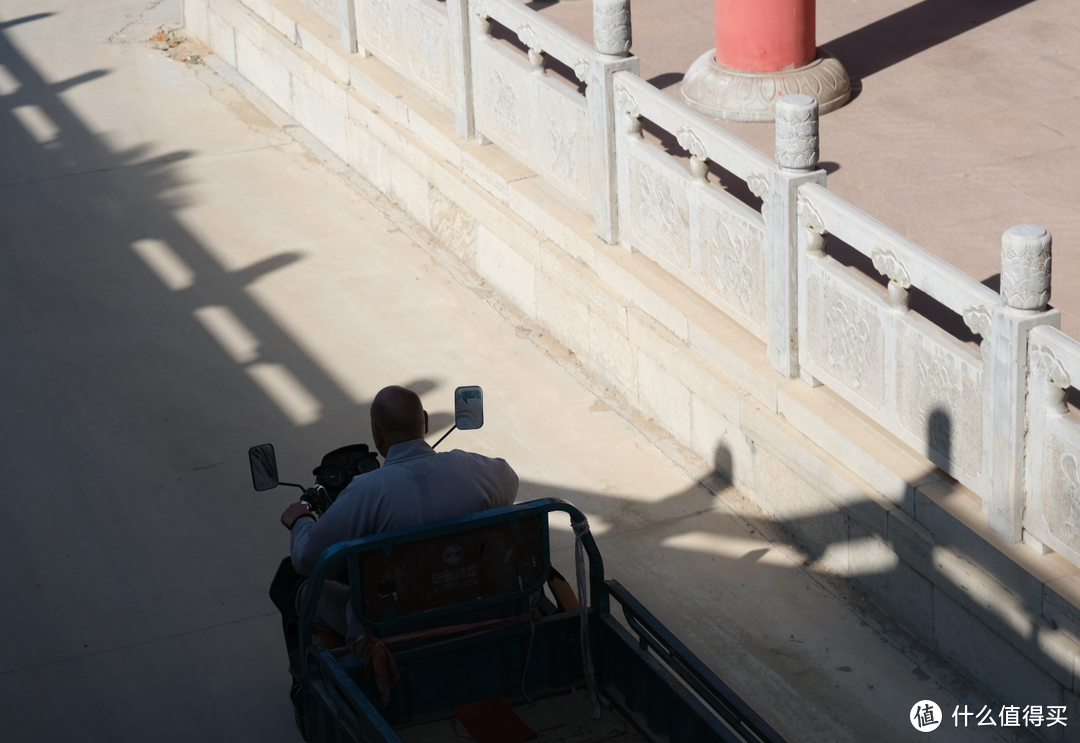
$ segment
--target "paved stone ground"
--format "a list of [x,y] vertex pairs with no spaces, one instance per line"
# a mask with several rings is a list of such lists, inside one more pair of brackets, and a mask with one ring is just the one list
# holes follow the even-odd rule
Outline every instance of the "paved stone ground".
[[[997,287],[1002,233],[1014,224],[1035,223],[1046,227],[1054,236],[1053,305],[1062,310],[1062,330],[1080,338],[1080,95],[1080,6],[1072,0],[821,0],[817,1],[817,42],[842,60],[853,80],[855,97],[846,107],[822,117],[820,124],[821,158],[830,189],[888,226],[981,281]],[[639,56],[641,76],[678,99],[682,76],[696,58],[715,46],[713,4],[707,0],[633,0],[633,53]],[[586,0],[538,1],[527,3],[591,42],[591,3]],[[723,122],[721,126],[771,156],[774,136],[772,124]]]
[[[449,444],[507,457],[523,476],[522,498],[562,495],[589,513],[611,576],[621,580],[791,741],[908,740],[918,736],[905,720],[916,700],[934,698],[944,708],[987,701],[874,614],[843,602],[843,592],[802,566],[803,557],[732,488],[713,496],[667,458],[648,428],[634,428],[582,385],[571,361],[439,251],[404,216],[362,183],[350,184],[290,136],[291,132],[210,68],[174,60],[145,41],[158,27],[179,24],[174,0],[7,0],[0,8],[0,451],[5,495],[0,530],[0,737],[5,741],[296,741],[278,622],[265,590],[288,537],[276,520],[293,493],[251,491],[245,449],[272,439],[286,479],[298,479],[330,448],[364,438],[369,399],[385,383],[407,382],[422,392],[436,430],[449,426],[453,386],[479,382],[487,391],[488,424],[479,432],[457,433]],[[570,535],[557,533],[556,559],[568,564]],[[993,733],[953,731],[950,740],[995,740]]]

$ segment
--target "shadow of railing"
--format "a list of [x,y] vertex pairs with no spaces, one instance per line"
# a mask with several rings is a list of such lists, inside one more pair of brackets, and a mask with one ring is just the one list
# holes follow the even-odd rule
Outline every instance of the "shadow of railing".
[[[915,483],[908,487],[921,494],[914,507],[941,511],[916,527],[929,537],[920,560],[912,561],[912,521],[903,515],[885,514],[880,504],[867,498],[845,497],[846,506],[807,511],[804,499],[788,502],[792,512],[771,516],[755,508],[748,512],[728,497],[734,456],[724,444],[717,447],[714,470],[697,485],[646,505],[631,497],[523,483],[523,498],[555,496],[571,501],[588,514],[596,513],[609,530],[598,538],[602,554],[606,540],[632,540],[633,564],[605,563],[608,575],[649,596],[650,589],[641,582],[655,580],[657,554],[669,549],[683,554],[684,578],[699,574],[722,575],[736,568],[746,576],[746,597],[755,594],[754,586],[774,584],[771,573],[805,569],[834,583],[840,578],[845,601],[851,589],[869,596],[887,638],[919,665],[911,672],[919,679],[933,677],[964,703],[989,704],[997,713],[1004,705],[1065,704],[1060,693],[1050,693],[1059,678],[1073,678],[1068,656],[1053,652],[1065,637],[1028,599],[1032,577],[1019,566],[1013,572],[1000,570],[1009,559],[964,526],[959,519],[938,506]],[[713,527],[717,500],[750,525],[764,543],[760,546],[717,530],[707,542],[720,549],[695,551],[692,541],[672,536],[701,535]],[[928,457],[945,463],[952,459],[952,420],[946,410],[938,406],[926,416]],[[802,565],[765,559],[778,543],[802,558]],[[888,716],[899,720],[909,712],[911,700],[887,699]],[[679,622],[683,607],[661,604],[653,610],[662,621]],[[912,482],[951,481],[947,473],[935,467]],[[723,663],[723,651],[690,644],[712,662]],[[986,600],[986,594],[1003,588],[1012,595],[1011,604]],[[955,519],[953,527],[933,530],[935,519]],[[944,676],[940,669],[956,663],[962,676]],[[886,534],[875,534],[868,525],[887,522]],[[827,684],[829,668],[816,668],[820,683]],[[563,559],[569,559],[569,537],[564,546]],[[732,593],[727,605],[741,600]],[[913,651],[912,640],[923,645]],[[1039,702],[1040,694],[1053,701]],[[729,670],[715,667],[722,676]]]

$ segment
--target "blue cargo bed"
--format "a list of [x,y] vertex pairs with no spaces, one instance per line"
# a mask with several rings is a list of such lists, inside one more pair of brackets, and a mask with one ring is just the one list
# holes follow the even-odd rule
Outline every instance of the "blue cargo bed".
[[[534,741],[689,743],[734,742],[784,743],[780,737],[617,582],[604,579],[604,566],[583,514],[560,499],[546,499],[341,544],[328,549],[314,567],[308,601],[300,614],[301,668],[292,668],[298,724],[308,741],[375,743],[457,740],[469,737],[459,722],[454,732],[454,707],[504,697],[534,731],[552,727]],[[366,659],[342,658],[310,641],[316,596],[327,576],[335,572],[348,574],[354,613],[392,652],[400,677],[386,704],[373,676],[365,676]],[[567,514],[580,535],[580,549],[588,559],[586,628],[578,611],[538,618],[533,606],[551,571],[548,534],[549,516]],[[593,666],[594,688],[605,705],[600,721],[593,720],[585,661]],[[622,623],[610,612],[614,601],[622,610]]]

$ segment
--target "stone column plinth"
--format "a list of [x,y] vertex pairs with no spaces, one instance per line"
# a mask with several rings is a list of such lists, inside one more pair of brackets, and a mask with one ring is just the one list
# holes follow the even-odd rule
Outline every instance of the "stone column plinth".
[[824,50],[815,48],[815,0],[715,0],[716,28],[716,47],[699,57],[688,70],[682,84],[683,100],[692,108],[712,117],[743,121],[774,121],[776,103],[782,95],[803,94],[816,98],[821,115],[844,105],[850,99],[850,81],[841,63]]

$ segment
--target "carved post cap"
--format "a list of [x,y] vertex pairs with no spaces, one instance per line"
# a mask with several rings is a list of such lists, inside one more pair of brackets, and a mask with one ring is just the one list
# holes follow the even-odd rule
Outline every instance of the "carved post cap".
[[593,0],[594,46],[602,54],[616,56],[628,56],[632,42],[630,0]]
[[800,170],[809,170],[815,167],[819,158],[818,135],[818,102],[811,96],[800,94],[792,94],[781,97],[776,104],[775,119],[776,160],[782,168]]
[[1023,224],[1014,226],[1005,232],[1002,239],[1002,262],[1000,288],[1000,295],[1007,306],[1022,310],[1045,311],[1050,297],[1052,236],[1047,230],[1037,225]]

